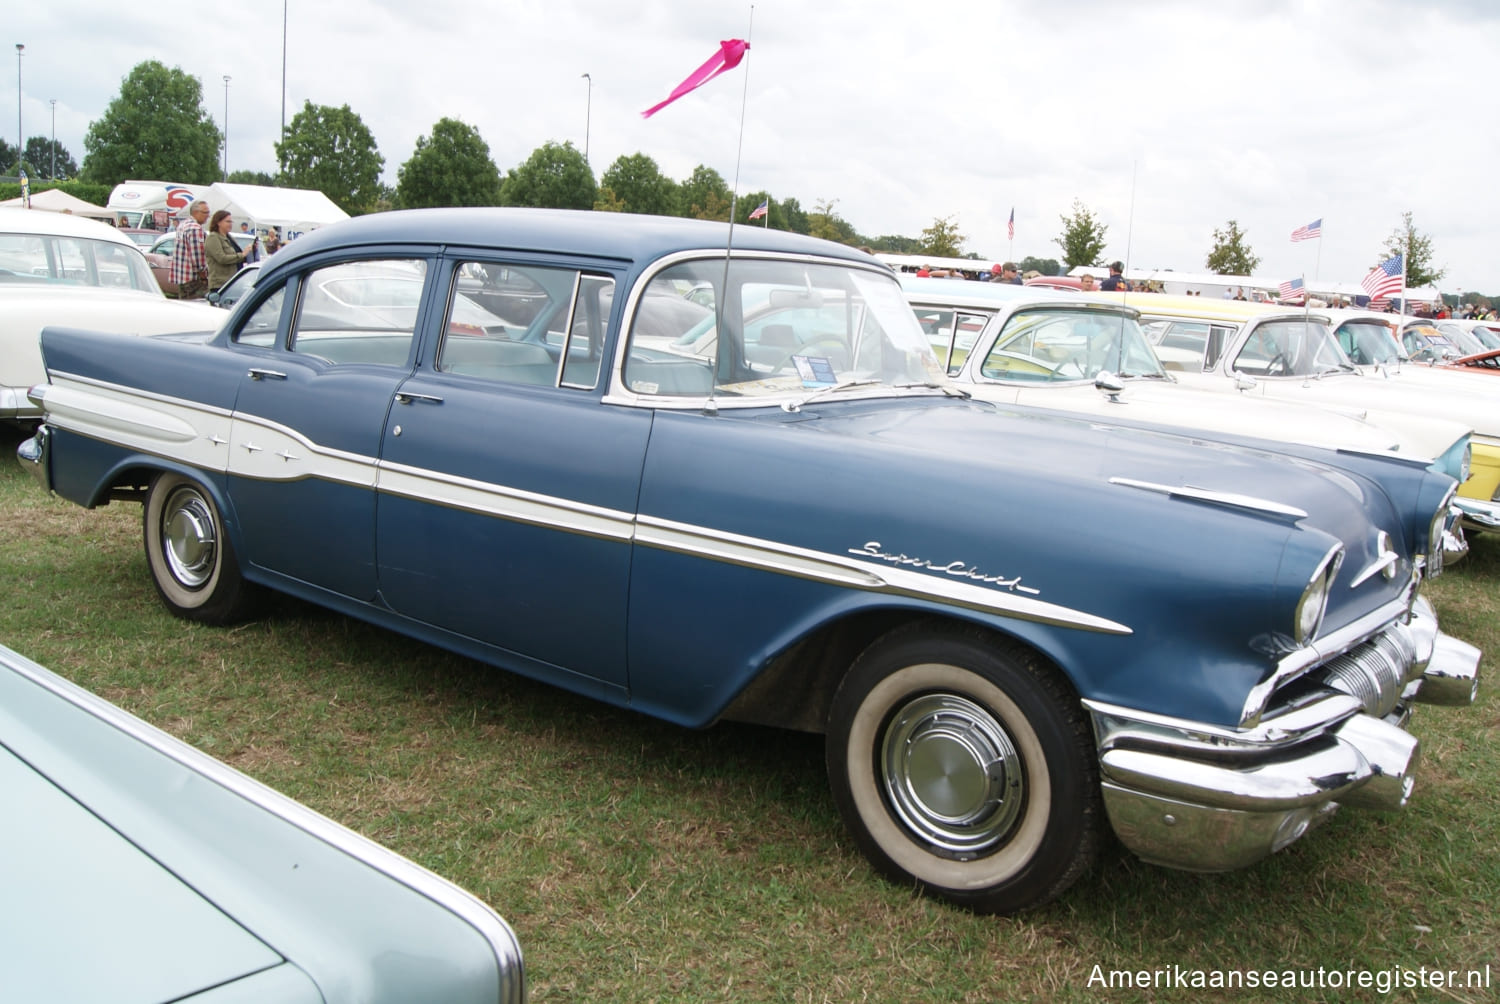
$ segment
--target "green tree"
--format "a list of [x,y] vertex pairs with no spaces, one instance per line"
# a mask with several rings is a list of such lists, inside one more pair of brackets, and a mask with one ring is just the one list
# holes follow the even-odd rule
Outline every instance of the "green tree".
[[966,238],[959,230],[954,217],[950,217],[934,219],[933,223],[921,232],[921,249],[919,253],[939,257],[957,258],[963,255],[963,248]]
[[870,246],[877,251],[896,254],[913,255],[919,255],[923,252],[922,243],[919,239],[897,235],[883,235],[870,242]]
[[614,194],[613,190],[606,185],[601,185],[598,189],[593,207],[594,211],[623,213],[627,211],[625,202]]
[[678,186],[677,208],[676,215],[694,218],[727,220],[731,194],[723,178],[716,170],[700,164],[693,171],[689,178]]
[[1402,213],[1402,222],[1387,239],[1382,261],[1398,253],[1404,255],[1407,288],[1418,288],[1434,285],[1444,277],[1447,268],[1434,268],[1432,264],[1433,252],[1431,238],[1417,231],[1413,223],[1411,210]]
[[273,187],[277,185],[277,179],[268,172],[242,169],[231,172],[225,180],[230,183]]
[[1075,199],[1071,216],[1065,215],[1060,217],[1063,224],[1063,231],[1055,241],[1061,249],[1064,264],[1067,269],[1079,266],[1096,266],[1101,263],[1108,228],[1079,200]]
[[829,200],[825,199],[818,202],[809,218],[809,228],[807,232],[812,236],[851,245],[855,245],[863,243],[855,229],[834,210],[837,200]]
[[807,213],[802,209],[798,200],[794,198],[788,198],[778,203],[773,203],[769,209],[771,216],[770,228],[780,229],[802,234],[809,234],[811,223]]
[[1215,228],[1213,236],[1213,245],[1206,257],[1206,267],[1214,273],[1221,275],[1248,276],[1253,274],[1261,260],[1245,242],[1245,235],[1239,228],[1236,220],[1230,219],[1224,229]]
[[413,154],[398,170],[396,202],[404,208],[443,206],[491,206],[499,204],[501,181],[499,171],[491,158],[490,150],[476,128],[446,116],[436,123],[430,136],[418,137]]
[[384,163],[371,132],[361,119],[347,104],[337,108],[306,102],[289,124],[283,141],[274,145],[279,162],[285,166],[281,182],[287,187],[319,190],[346,212],[355,214],[371,210],[381,197],[380,176]]
[[662,174],[656,161],[643,152],[631,155],[618,157],[602,175],[600,182],[624,207],[618,211],[631,213],[657,215],[671,215],[676,207],[676,185],[673,180]]
[[77,164],[61,143],[57,143],[45,136],[34,136],[27,141],[24,158],[28,173],[33,180],[42,178],[64,180],[76,177],[78,170]]
[[592,209],[597,195],[597,184],[590,168],[583,156],[570,142],[559,144],[549,141],[534,151],[526,161],[507,172],[501,187],[501,204],[509,206],[526,206],[556,208]]
[[16,148],[10,144],[4,139],[0,137],[0,171],[11,177],[16,176]]
[[119,94],[90,126],[84,139],[85,155],[81,173],[85,181],[112,186],[131,178],[153,178],[193,184],[212,183],[220,178],[219,154],[222,135],[202,106],[202,83],[179,68],[170,69],[153,59],[139,64],[124,78]]
[[1022,274],[1034,270],[1043,275],[1052,276],[1059,275],[1062,270],[1058,261],[1054,259],[1041,259],[1031,256],[1027,256],[1021,260],[1018,267]]

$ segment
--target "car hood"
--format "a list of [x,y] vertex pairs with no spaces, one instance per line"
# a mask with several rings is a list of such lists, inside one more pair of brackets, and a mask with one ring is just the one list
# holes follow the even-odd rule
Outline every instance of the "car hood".
[[1036,387],[1024,385],[979,383],[965,386],[974,396],[987,401],[1025,404],[1087,414],[1111,421],[1157,423],[1202,432],[1218,432],[1330,448],[1342,448],[1366,451],[1395,451],[1420,457],[1422,444],[1342,411],[1274,400],[1230,397],[1162,381],[1134,379],[1125,381],[1125,391],[1112,401],[1089,381]]

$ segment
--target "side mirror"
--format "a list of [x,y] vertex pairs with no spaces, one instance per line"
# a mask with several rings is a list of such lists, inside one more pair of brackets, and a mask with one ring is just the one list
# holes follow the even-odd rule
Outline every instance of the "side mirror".
[[1093,385],[1113,403],[1120,403],[1120,395],[1125,391],[1125,382],[1115,374],[1106,370],[1101,370],[1096,376]]
[[1242,392],[1248,391],[1253,389],[1257,386],[1257,382],[1254,377],[1242,373],[1236,372],[1234,375],[1234,385],[1236,389]]

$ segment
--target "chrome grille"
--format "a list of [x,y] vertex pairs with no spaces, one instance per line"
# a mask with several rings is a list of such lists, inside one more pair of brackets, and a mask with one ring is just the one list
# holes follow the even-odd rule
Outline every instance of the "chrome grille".
[[1393,710],[1416,665],[1417,653],[1404,625],[1398,624],[1356,648],[1329,661],[1315,674],[1329,686],[1355,697],[1363,703],[1365,712],[1375,717],[1383,717]]

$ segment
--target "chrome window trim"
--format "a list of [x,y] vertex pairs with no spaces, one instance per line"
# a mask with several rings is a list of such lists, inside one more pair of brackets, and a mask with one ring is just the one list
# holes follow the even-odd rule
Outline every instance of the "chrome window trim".
[[[624,320],[632,318],[650,283],[663,271],[683,261],[707,260],[782,261],[833,266],[865,271],[895,282],[888,268],[877,263],[870,264],[804,253],[773,252],[747,249],[701,247],[671,253],[654,260],[649,268],[636,276],[625,301],[621,327],[610,370],[610,381],[602,400],[606,404],[657,410],[710,411],[775,407],[807,393],[806,389],[746,398],[712,395],[692,397],[639,394],[629,389],[623,378],[623,368],[633,332]],[[862,395],[857,391],[839,399],[850,400],[860,397],[896,397],[900,392],[893,388],[878,388]],[[924,396],[941,395],[941,390],[922,390]]]

